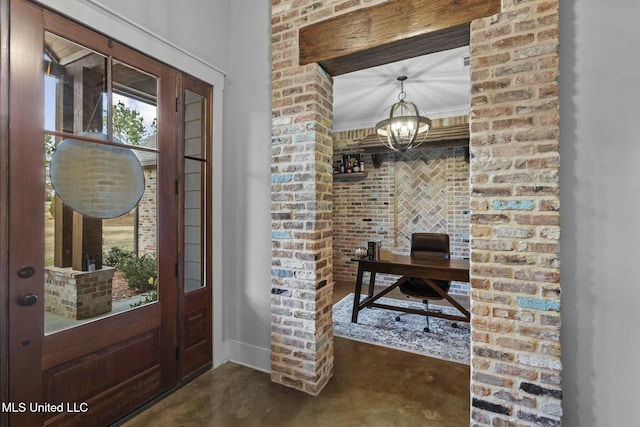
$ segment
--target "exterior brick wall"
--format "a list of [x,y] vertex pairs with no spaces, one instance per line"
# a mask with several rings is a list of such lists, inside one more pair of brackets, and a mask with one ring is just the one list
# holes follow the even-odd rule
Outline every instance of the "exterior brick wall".
[[101,270],[91,271],[77,271],[70,268],[47,266],[45,270],[45,310],[76,320],[86,319],[112,311],[112,280],[115,272],[115,268],[104,266]]
[[[561,424],[560,287],[558,252],[559,227],[558,156],[558,0],[505,0],[501,14],[474,22],[471,29],[471,73],[472,83],[470,184],[471,200],[472,357],[471,362],[471,424],[491,426],[555,426]],[[331,205],[331,78],[315,65],[298,66],[297,33],[299,27],[384,1],[353,1],[272,0],[272,106],[273,112],[272,165],[273,266],[272,277],[272,380],[314,394],[319,392],[332,375],[333,358],[330,297],[332,292]]]
[[145,178],[145,191],[141,199],[138,204],[138,255],[145,255],[155,256],[157,252],[157,205],[156,201],[157,197],[157,170],[154,163],[153,167],[146,167],[143,169]]
[[558,1],[517,1],[503,2],[503,14],[473,22],[471,29],[471,183],[472,337],[473,343],[471,388],[473,425],[499,426],[560,425],[562,412],[561,406],[560,285],[558,251],[559,227],[558,78]]

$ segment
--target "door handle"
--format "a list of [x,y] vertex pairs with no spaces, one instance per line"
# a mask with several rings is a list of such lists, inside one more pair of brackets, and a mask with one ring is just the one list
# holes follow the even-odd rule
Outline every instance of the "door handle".
[[24,266],[18,270],[17,273],[18,277],[25,279],[32,277],[35,273],[36,269],[32,266]]
[[17,301],[18,305],[25,306],[31,306],[37,303],[38,299],[38,296],[34,294],[23,294],[19,296]]

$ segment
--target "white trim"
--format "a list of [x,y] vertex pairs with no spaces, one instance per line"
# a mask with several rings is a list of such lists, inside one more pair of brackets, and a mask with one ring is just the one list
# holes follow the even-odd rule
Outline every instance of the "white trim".
[[116,12],[112,9],[95,0],[85,0],[88,2],[106,12],[113,17],[124,22],[172,49],[176,50],[194,60],[225,75],[227,74],[217,67],[203,60],[195,55],[164,38],[154,33],[145,27],[139,24]]
[[261,371],[268,373],[271,373],[271,350],[255,346],[234,340],[225,340],[223,344],[226,357],[225,362],[229,361]]
[[211,165],[212,174],[210,186],[212,192],[212,234],[211,251],[212,273],[212,323],[213,367],[219,366],[226,357],[222,343],[222,311],[222,248],[222,208],[223,190],[222,181],[223,157],[222,153],[223,129],[223,109],[224,85],[213,86],[213,141]]
[[158,35],[141,25],[103,5],[95,0],[38,0],[39,3],[100,32],[116,40],[142,52],[173,67],[211,84],[222,86],[226,73],[219,68],[205,61],[193,54]]

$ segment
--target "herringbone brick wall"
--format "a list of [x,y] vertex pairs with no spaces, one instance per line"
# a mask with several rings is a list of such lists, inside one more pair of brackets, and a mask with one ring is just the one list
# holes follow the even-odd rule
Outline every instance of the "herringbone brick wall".
[[427,152],[414,151],[405,153],[395,164],[394,190],[397,203],[395,207],[396,225],[396,247],[405,253],[410,247],[411,234],[415,232],[425,232],[448,233],[448,207],[446,166],[449,150],[432,150]]
[[[344,180],[334,176],[333,245],[334,267],[334,280],[342,282],[355,282],[357,266],[352,260],[355,248],[366,245],[368,241],[382,241],[383,248],[397,254],[407,255],[410,250],[411,235],[415,232],[436,232],[449,234],[452,258],[468,258],[470,253],[469,240],[470,213],[469,206],[469,167],[463,147],[429,150],[416,150],[401,154],[391,152],[381,155],[382,163],[375,169],[370,155],[366,155],[359,145],[359,139],[374,131],[368,130],[341,132],[334,135],[334,159],[340,159],[343,154],[360,154],[365,161],[366,178]],[[467,283],[454,283],[450,292],[467,296],[471,290]],[[381,274],[376,277],[376,283],[391,283],[397,280],[396,276]],[[458,121],[466,122],[468,118],[464,117]]]

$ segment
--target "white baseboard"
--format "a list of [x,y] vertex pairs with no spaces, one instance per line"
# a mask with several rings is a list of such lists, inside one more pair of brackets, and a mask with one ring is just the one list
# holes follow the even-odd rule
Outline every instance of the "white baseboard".
[[268,373],[271,373],[271,350],[265,348],[259,347],[233,340],[225,340],[223,343],[223,361],[230,361],[254,369]]

